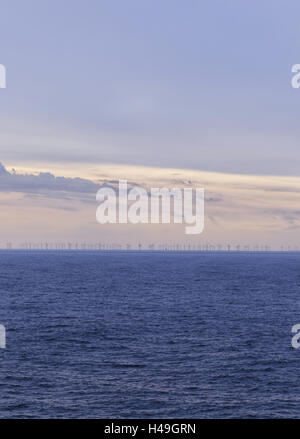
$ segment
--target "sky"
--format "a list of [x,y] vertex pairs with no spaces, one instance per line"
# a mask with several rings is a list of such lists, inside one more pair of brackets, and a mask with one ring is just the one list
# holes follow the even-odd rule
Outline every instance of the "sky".
[[[168,177],[171,185],[174,169],[205,186],[209,199],[216,190],[223,201],[218,213],[212,210],[206,218],[207,227],[201,239],[213,241],[255,242],[264,240],[268,243],[294,242],[297,235],[297,199],[285,199],[286,190],[276,190],[288,183],[288,193],[297,198],[300,152],[299,144],[300,126],[298,119],[300,104],[300,89],[291,88],[291,66],[300,62],[300,40],[298,36],[300,5],[296,0],[284,1],[180,0],[51,0],[2,0],[0,20],[0,61],[7,69],[7,89],[0,91],[0,162],[11,174],[13,169],[21,175],[38,176],[40,172],[51,173],[56,177],[85,179],[92,189],[107,175],[116,180],[121,174],[130,180],[137,179],[142,171],[145,185],[162,173]],[[94,205],[81,202],[77,191],[72,192],[72,206],[62,209],[62,190],[59,194],[39,178],[33,179],[31,187],[16,188],[10,179],[10,190],[0,174],[0,201],[5,207],[0,215],[2,228],[0,243],[8,240],[61,239],[68,234],[68,239],[101,240],[100,226],[94,224]],[[256,192],[247,192],[245,187],[255,179],[262,184],[260,193],[270,211],[257,210]],[[134,231],[113,230],[106,234],[112,240],[127,240],[139,233],[136,227]],[[227,179],[242,183],[236,207],[224,201],[237,195],[236,186],[228,188]],[[220,185],[216,189],[207,175],[214,175]],[[71,233],[68,225],[71,214],[75,224]],[[153,237],[150,232],[150,239],[163,239],[157,231]],[[175,231],[168,239],[177,239],[179,234]],[[19,218],[27,218],[26,227]],[[277,195],[270,201],[270,192]],[[275,216],[270,224],[271,210]],[[264,191],[266,185],[273,190]],[[224,222],[228,230],[221,227]]]

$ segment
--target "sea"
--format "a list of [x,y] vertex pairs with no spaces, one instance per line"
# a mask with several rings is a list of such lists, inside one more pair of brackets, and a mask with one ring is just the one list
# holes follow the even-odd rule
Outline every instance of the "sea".
[[111,418],[300,418],[300,350],[292,347],[292,327],[300,322],[300,253],[248,252],[71,251],[0,251],[0,323],[6,327],[6,349],[0,349],[0,418]]

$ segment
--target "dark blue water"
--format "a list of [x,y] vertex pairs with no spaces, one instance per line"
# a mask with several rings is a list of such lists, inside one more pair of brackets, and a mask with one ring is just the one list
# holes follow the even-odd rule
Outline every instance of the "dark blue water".
[[300,254],[271,254],[148,253],[0,252],[0,322],[7,328],[7,350],[0,349],[0,418],[18,418],[187,417],[211,418],[216,417],[300,417],[300,351],[291,347],[291,327],[300,321]]

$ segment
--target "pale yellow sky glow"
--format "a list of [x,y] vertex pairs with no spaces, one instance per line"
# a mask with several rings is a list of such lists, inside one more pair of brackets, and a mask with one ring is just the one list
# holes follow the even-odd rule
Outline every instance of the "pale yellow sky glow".
[[[0,190],[1,218],[0,246],[4,246],[6,242],[13,242],[14,246],[26,242],[75,242],[135,244],[140,241],[147,245],[152,242],[158,243],[186,242],[200,244],[226,245],[230,243],[234,245],[270,245],[277,248],[282,245],[299,246],[298,238],[299,226],[300,177],[240,175],[181,169],[172,169],[110,164],[96,165],[92,164],[86,165],[75,164],[63,165],[38,163],[12,165],[4,163],[6,168],[11,174],[15,169],[16,175],[38,176],[40,172],[49,172],[57,177],[80,178],[96,183],[95,188],[82,193],[80,189],[56,190],[39,185],[35,182],[28,188],[6,188]],[[156,187],[180,188],[187,187],[203,187],[205,191],[205,228],[203,234],[196,236],[186,236],[182,225],[110,225],[102,226],[96,222],[95,215],[97,204],[95,199],[97,184],[114,183],[120,178],[147,188]]]

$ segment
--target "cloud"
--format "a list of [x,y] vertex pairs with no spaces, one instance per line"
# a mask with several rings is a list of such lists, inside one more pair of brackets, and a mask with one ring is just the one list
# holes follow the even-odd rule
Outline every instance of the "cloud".
[[[41,172],[37,174],[25,173],[16,173],[14,169],[10,173],[0,161],[0,192],[19,192],[27,194],[25,195],[37,194],[51,198],[57,198],[72,199],[73,194],[76,194],[76,198],[82,197],[82,201],[86,201],[92,197],[95,199],[95,195],[99,189],[103,187],[115,189],[118,188],[119,180],[113,179],[98,179],[96,182],[86,178],[75,177],[75,178],[59,176],[55,176],[50,172]],[[128,181],[128,189],[140,185],[134,181]]]
[[86,194],[95,194],[99,188],[99,184],[87,179],[79,178],[75,178],[57,177],[50,173],[46,172],[42,172],[36,175],[30,174],[18,174],[14,172],[9,173],[0,161],[0,192],[20,192],[28,194],[31,193],[41,193],[44,195],[55,192],[56,193],[60,192]]
[[2,164],[0,161],[0,176],[6,175],[10,175],[9,174],[8,172]]

